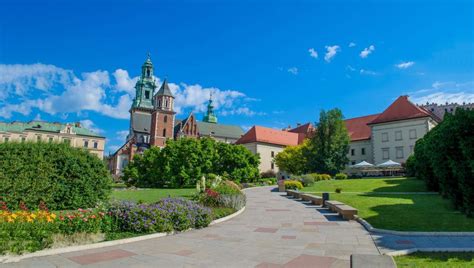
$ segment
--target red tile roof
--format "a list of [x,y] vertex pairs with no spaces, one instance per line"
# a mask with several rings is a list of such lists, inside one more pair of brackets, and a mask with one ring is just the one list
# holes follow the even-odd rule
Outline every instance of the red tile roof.
[[345,125],[348,131],[351,141],[367,140],[371,138],[371,129],[368,125],[370,122],[377,118],[380,114],[373,114],[375,115],[371,115],[354,118],[345,120]]
[[432,114],[426,110],[414,104],[408,100],[408,96],[401,96],[391,104],[387,109],[371,122],[368,124],[375,124],[396,121],[410,119],[425,117],[432,117]]
[[299,136],[298,133],[294,133],[286,131],[277,130],[275,129],[258,126],[254,126],[235,143],[238,144],[244,144],[254,142],[259,142],[279,145],[288,146],[298,145],[298,140]]
[[300,144],[305,140],[303,139],[309,138],[314,131],[315,130],[312,124],[311,123],[307,123],[287,131],[294,133],[298,133],[298,144]]

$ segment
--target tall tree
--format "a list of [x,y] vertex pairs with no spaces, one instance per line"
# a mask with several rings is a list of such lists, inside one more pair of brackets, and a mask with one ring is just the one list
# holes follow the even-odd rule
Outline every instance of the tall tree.
[[308,169],[312,172],[335,174],[344,169],[349,160],[347,156],[349,149],[349,145],[350,139],[343,120],[342,112],[338,108],[327,111],[321,110],[320,116],[315,135],[310,140],[307,148],[305,149],[304,154],[308,161]]
[[289,146],[275,156],[275,162],[279,169],[285,171],[289,173],[298,175],[303,174],[307,171],[307,160],[303,153],[308,146],[310,140],[305,140],[302,144],[295,146]]

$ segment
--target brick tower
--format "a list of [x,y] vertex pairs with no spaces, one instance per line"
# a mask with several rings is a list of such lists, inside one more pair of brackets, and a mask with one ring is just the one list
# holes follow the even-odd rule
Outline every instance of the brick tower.
[[155,146],[164,147],[167,139],[173,139],[174,133],[174,129],[175,113],[173,108],[174,106],[174,97],[171,92],[168,85],[166,78],[154,98],[154,110],[152,114],[151,123],[151,134],[150,145]]

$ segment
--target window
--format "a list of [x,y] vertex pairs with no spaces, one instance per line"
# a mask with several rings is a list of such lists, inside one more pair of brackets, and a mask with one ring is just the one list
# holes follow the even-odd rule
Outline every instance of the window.
[[168,100],[166,98],[165,103],[165,107],[168,108]]
[[150,98],[150,93],[147,89],[145,92],[145,98],[148,99]]
[[414,149],[414,145],[410,145],[409,147],[410,151],[410,153],[412,153]]
[[351,149],[351,156],[354,156],[355,154],[355,149]]
[[352,161],[351,164],[354,165],[357,163],[354,161]]
[[384,160],[388,160],[390,158],[389,149],[390,148],[382,148],[382,157]]
[[395,140],[399,141],[402,140],[402,131],[396,131],[395,134]]
[[361,148],[361,155],[365,155],[365,148]]
[[84,147],[87,148],[89,143],[86,139],[84,142]]
[[41,136],[39,135],[35,138],[37,138],[37,142],[40,142],[41,140]]
[[386,133],[382,133],[382,142],[388,142],[389,141],[388,134],[389,133],[384,132]]
[[417,134],[416,129],[410,129],[409,132],[409,138],[411,139],[415,139],[417,138]]
[[396,147],[396,158],[399,159],[404,158],[404,156],[403,147]]
[[21,142],[25,142],[26,141],[26,137],[21,137]]
[[8,142],[9,141],[9,137],[4,137],[4,142]]
[[147,68],[146,74],[147,72],[147,77],[150,77],[151,72],[149,68]]
[[53,137],[49,137],[48,140],[49,143],[52,143],[53,141]]
[[274,157],[274,151],[271,151],[271,157]]
[[71,140],[69,139],[63,139],[63,142],[67,144],[70,144],[71,142]]
[[166,129],[167,128],[163,129],[163,137],[166,137]]
[[274,164],[275,163],[271,162],[271,169],[274,170]]
[[98,147],[98,143],[96,142],[93,143],[93,148],[97,149]]
[[167,123],[167,115],[165,115],[164,118],[164,123]]
[[161,107],[161,103],[162,103],[160,98],[158,101],[158,107]]

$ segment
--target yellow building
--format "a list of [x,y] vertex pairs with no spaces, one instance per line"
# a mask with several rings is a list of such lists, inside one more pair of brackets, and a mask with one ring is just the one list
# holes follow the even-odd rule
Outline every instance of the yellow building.
[[99,135],[81,126],[81,123],[68,123],[64,124],[60,123],[54,123],[39,121],[32,121],[28,122],[12,122],[10,123],[0,122],[0,142],[62,142],[67,143],[74,147],[87,149],[93,154],[97,155],[102,160],[105,144],[105,137]]

